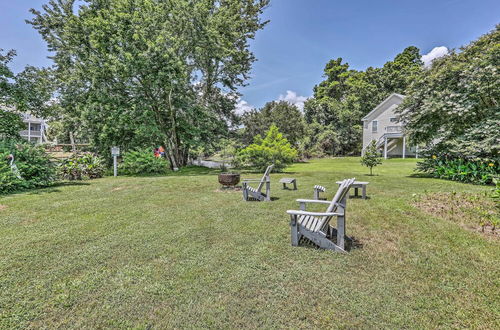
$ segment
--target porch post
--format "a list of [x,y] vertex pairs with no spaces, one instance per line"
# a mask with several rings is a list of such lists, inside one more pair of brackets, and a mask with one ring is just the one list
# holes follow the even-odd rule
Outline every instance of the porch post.
[[28,140],[30,143],[31,139],[31,122],[28,122]]
[[405,159],[406,145],[406,140],[404,134],[403,136],[403,145],[402,154],[402,158]]
[[384,159],[387,159],[387,135],[384,140]]

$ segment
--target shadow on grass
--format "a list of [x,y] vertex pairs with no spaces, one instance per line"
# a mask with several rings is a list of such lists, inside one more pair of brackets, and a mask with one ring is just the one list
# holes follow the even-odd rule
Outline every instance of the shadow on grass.
[[[250,198],[245,202],[263,202],[258,200],[257,199],[251,198]],[[280,199],[279,197],[271,197],[271,201],[276,201]]]
[[52,185],[53,186],[43,188],[39,188],[27,191],[29,195],[37,195],[49,193],[54,193],[61,192],[60,187],[73,186],[87,186],[91,184],[87,182],[77,181],[60,181],[62,182],[57,182]]
[[188,176],[209,175],[213,175],[221,173],[221,170],[219,169],[210,168],[201,166],[194,165],[190,165],[181,168],[177,171],[174,172],[172,171],[166,174],[166,176]]
[[[345,236],[345,251],[349,252],[356,249],[362,249],[364,245],[361,241],[354,237]],[[302,236],[299,241],[299,247],[302,247],[316,249],[321,249],[320,247],[307,238],[303,236]],[[336,238],[335,236],[331,238],[330,238],[335,244],[336,242]]]
[[355,196],[357,195],[351,195],[350,194],[349,199],[355,199],[368,200],[372,198],[370,196],[366,196],[364,199],[362,195]]
[[413,178],[434,178],[433,176],[427,173],[413,173],[409,175],[406,177]]
[[364,245],[363,244],[360,240],[353,236],[351,237],[347,237],[346,235],[346,250],[349,251],[356,249],[362,249]]

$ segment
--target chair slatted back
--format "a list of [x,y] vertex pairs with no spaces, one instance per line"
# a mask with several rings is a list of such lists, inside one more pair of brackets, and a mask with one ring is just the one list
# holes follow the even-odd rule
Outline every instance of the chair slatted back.
[[[349,190],[351,186],[354,182],[356,178],[351,178],[353,179],[346,179],[342,181],[336,193],[326,211],[327,212],[335,212],[337,209],[339,204],[344,198],[348,193]],[[318,223],[316,227],[318,229],[322,228],[328,223],[331,218],[332,217],[326,216],[325,215]]]
[[261,180],[260,181],[258,186],[256,190],[259,192],[260,192],[263,186],[267,180],[273,167],[274,167],[274,164],[273,164],[269,166],[268,166]]

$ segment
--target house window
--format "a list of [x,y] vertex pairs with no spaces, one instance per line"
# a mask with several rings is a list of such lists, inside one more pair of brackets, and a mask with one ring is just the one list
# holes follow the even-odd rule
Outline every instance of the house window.
[[37,132],[41,131],[41,125],[39,124],[32,124],[30,125],[30,129],[31,131],[35,131]]
[[378,129],[378,121],[372,121],[372,133],[376,133]]
[[392,117],[391,119],[390,117],[390,122],[392,123],[396,123],[397,122],[397,118],[396,117]]

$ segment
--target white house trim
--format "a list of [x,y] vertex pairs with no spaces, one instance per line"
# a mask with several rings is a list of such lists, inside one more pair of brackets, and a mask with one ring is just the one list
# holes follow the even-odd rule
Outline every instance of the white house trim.
[[390,95],[376,107],[363,118],[362,121],[368,121],[377,113],[381,110],[394,98],[400,99],[401,101],[403,100],[405,96],[400,94],[394,93],[393,93]]
[[[417,156],[417,148],[406,146],[407,140],[404,132],[404,128],[403,124],[397,121],[398,115],[395,111],[403,101],[405,96],[394,92],[378,105],[363,118],[363,153],[367,146],[375,139],[378,147],[382,151],[384,158],[393,157],[400,157],[405,158],[409,155],[413,155]],[[377,130],[375,132],[373,127],[376,126]]]

